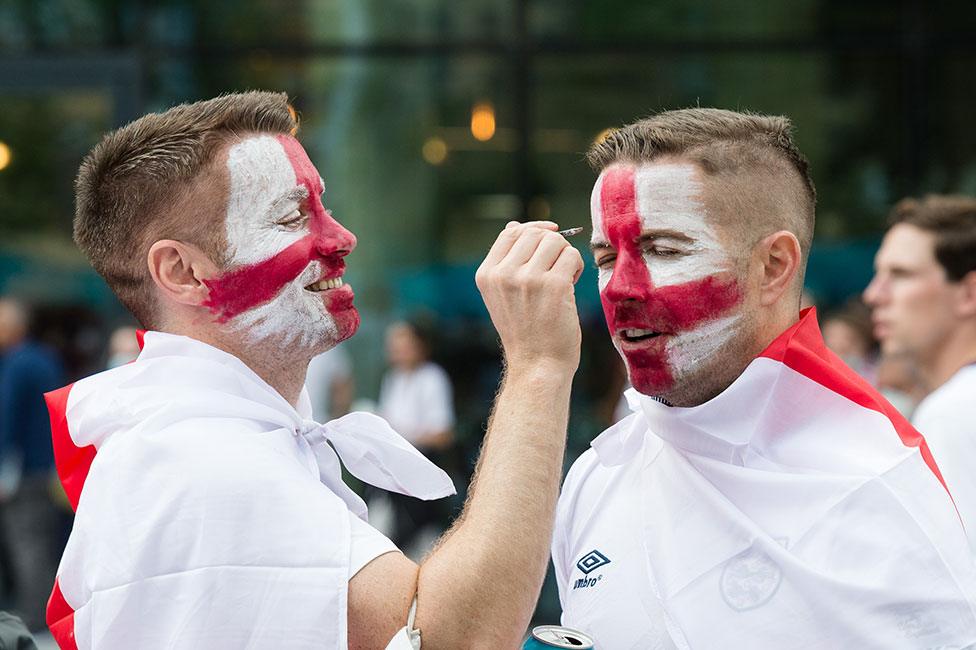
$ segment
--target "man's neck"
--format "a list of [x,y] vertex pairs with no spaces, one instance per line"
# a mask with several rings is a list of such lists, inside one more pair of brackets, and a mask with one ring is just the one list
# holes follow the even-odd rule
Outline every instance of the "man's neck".
[[237,353],[227,350],[236,356],[273,388],[293,406],[297,406],[301,392],[305,382],[309,359],[297,359],[285,361],[281,359],[270,359],[250,357],[243,353]]
[[922,364],[921,370],[929,391],[934,391],[952,378],[961,368],[972,363],[976,362],[976,324],[970,328],[963,328],[955,332],[939,349],[936,355],[932,358],[930,363]]
[[232,338],[224,333],[211,331],[202,323],[198,323],[191,327],[182,327],[171,323],[159,329],[167,332],[187,336],[219,349],[238,358],[293,406],[297,406],[305,380],[308,366],[311,357],[298,354],[289,354],[273,342],[264,342],[253,345],[236,337]]

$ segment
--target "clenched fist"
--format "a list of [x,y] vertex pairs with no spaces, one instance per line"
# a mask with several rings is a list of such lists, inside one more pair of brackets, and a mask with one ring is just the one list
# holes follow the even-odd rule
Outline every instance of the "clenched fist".
[[508,369],[546,368],[558,372],[575,372],[579,362],[581,333],[574,295],[574,285],[583,270],[583,261],[578,251],[562,236],[557,233],[558,226],[550,222],[533,222],[522,224],[511,221],[499,235],[476,274],[476,282],[501,340]]

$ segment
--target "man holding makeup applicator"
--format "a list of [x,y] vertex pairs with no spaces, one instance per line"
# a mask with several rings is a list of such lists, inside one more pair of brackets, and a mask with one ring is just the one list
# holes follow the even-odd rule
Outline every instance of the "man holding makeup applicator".
[[479,268],[477,281],[504,347],[506,370],[463,515],[418,568],[368,523],[365,503],[342,481],[340,463],[365,483],[426,500],[453,494],[452,481],[378,417],[358,412],[323,424],[313,421],[304,384],[308,360],[356,333],[360,320],[343,270],[357,239],[326,210],[323,180],[296,138],[297,120],[283,93],[248,92],[180,106],[142,118],[107,135],[83,162],[77,181],[76,241],[108,284],[146,329],[138,359],[49,394],[57,466],[76,518],[48,607],[48,624],[62,649],[420,648],[428,648],[513,647],[520,643],[544,578],[565,440],[571,381],[579,360],[580,331],[573,288],[583,261],[552,223],[508,224]]
[[703,108],[664,112],[621,128],[591,148],[587,158],[599,174],[592,195],[592,252],[599,271],[599,289],[611,339],[625,361],[633,388],[626,394],[633,413],[594,439],[567,476],[559,503],[552,550],[565,624],[594,636],[600,649],[836,648],[964,648],[976,643],[976,576],[958,513],[922,436],[875,391],[824,346],[813,310],[800,311],[800,296],[813,233],[815,192],[805,159],[794,144],[787,118]]

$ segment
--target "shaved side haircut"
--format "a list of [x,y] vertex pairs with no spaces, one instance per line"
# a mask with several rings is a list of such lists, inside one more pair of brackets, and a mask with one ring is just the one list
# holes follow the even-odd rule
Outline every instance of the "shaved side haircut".
[[808,162],[793,142],[791,121],[785,116],[771,116],[709,108],[693,108],[659,113],[616,130],[590,148],[586,159],[597,172],[617,162],[637,164],[668,160],[694,163],[702,170],[705,181],[704,200],[709,216],[726,231],[748,245],[777,230],[787,230],[795,234],[801,246],[802,260],[796,284],[800,290],[812,240],[815,218],[816,191],[810,175]]
[[148,114],[106,135],[83,160],[76,181],[75,241],[120,300],[146,329],[155,326],[154,295],[146,257],[152,244],[161,239],[174,239],[198,246],[221,266],[226,250],[223,221],[228,191],[226,173],[214,168],[213,161],[223,145],[248,133],[295,134],[299,122],[285,94],[254,91],[227,95],[205,101],[178,105],[164,112]]
[[928,195],[921,199],[910,198],[904,199],[895,205],[889,217],[889,225],[907,224],[933,234],[935,238],[935,258],[944,269],[950,282],[957,282],[969,273],[976,270],[976,198],[957,195]]

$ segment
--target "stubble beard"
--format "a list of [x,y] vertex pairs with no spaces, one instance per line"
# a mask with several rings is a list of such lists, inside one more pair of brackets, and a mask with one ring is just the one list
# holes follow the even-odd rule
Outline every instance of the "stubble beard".
[[[701,405],[723,392],[738,378],[759,352],[755,347],[757,325],[755,316],[745,311],[707,323],[697,330],[686,334],[669,352],[667,360],[673,380],[669,386],[635,388],[670,405],[680,407],[692,407]],[[631,366],[624,357],[632,383]]]

